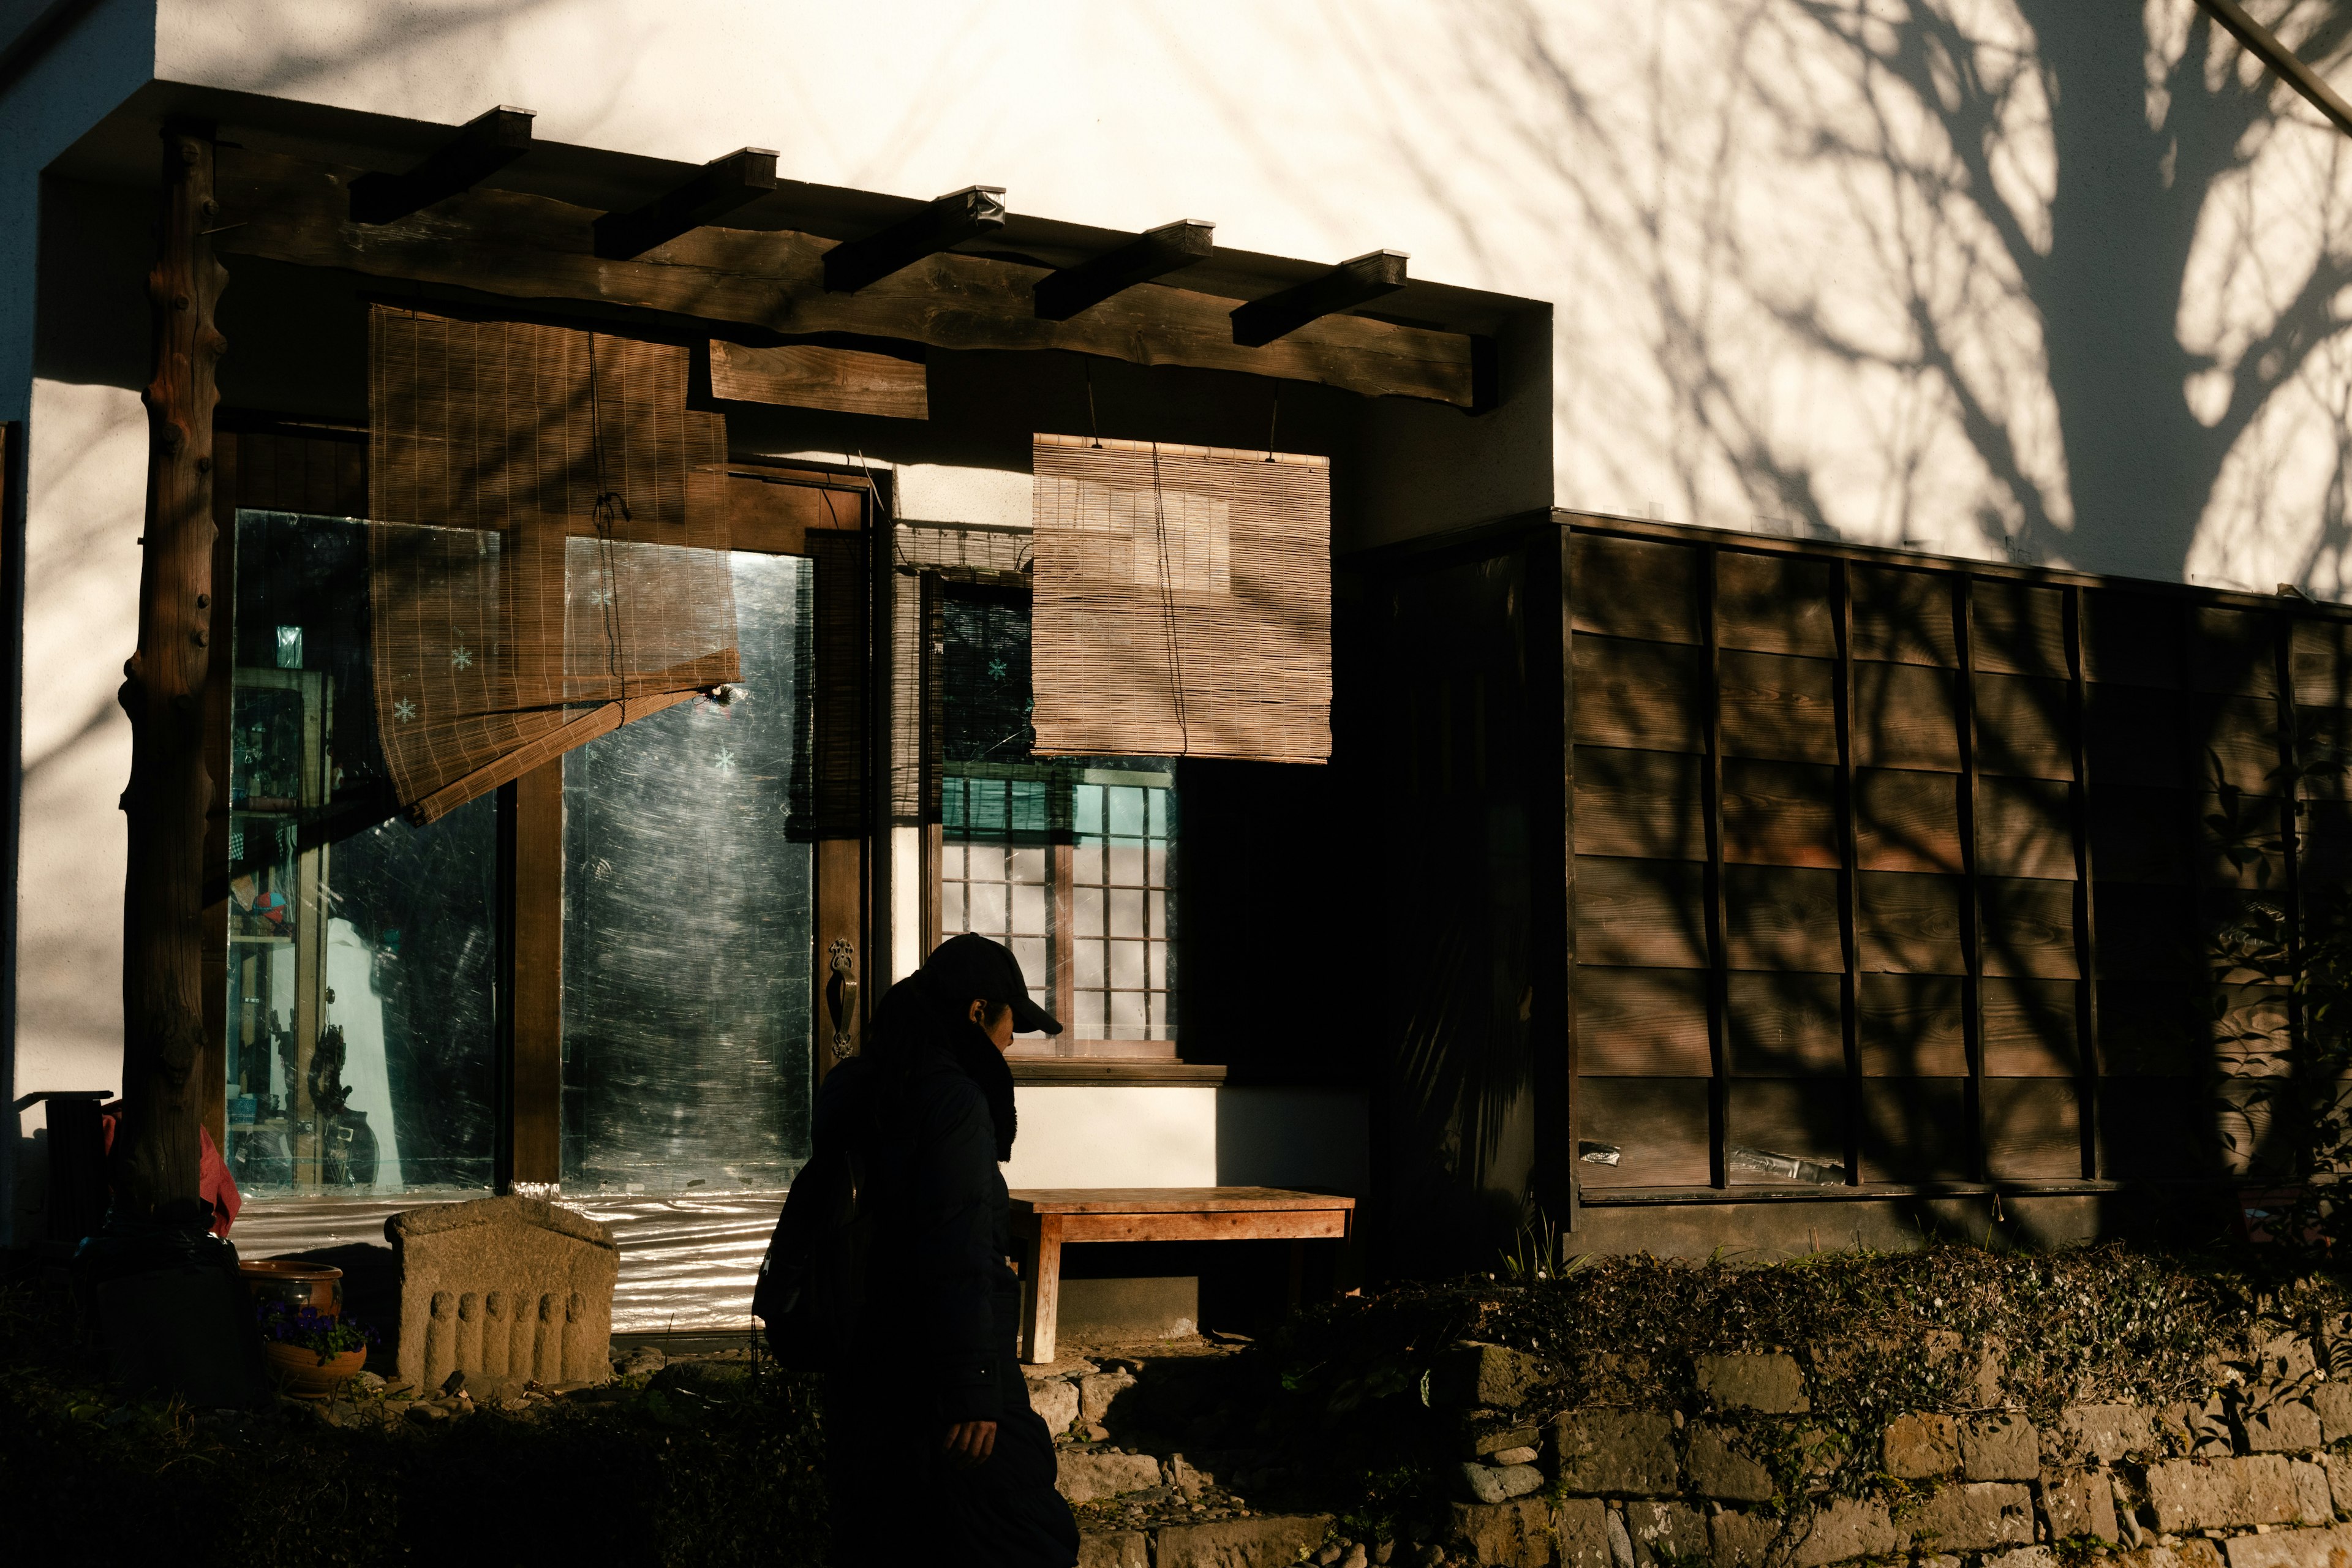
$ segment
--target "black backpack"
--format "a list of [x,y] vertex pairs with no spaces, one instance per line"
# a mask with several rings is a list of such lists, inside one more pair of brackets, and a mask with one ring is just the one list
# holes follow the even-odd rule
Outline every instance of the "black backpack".
[[823,1143],[793,1181],[759,1273],[751,1310],[762,1322],[769,1349],[782,1366],[813,1373],[844,1362],[854,1352],[865,1300],[866,1267],[874,1223],[870,1205],[860,1205],[866,1173],[864,1156],[850,1138]]

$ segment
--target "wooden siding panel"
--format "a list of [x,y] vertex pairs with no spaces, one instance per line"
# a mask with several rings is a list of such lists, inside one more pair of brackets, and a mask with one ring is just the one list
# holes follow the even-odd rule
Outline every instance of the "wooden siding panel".
[[1580,1072],[1602,1077],[1664,1076],[1706,1078],[1711,1070],[1706,974],[1700,970],[1612,968],[1580,963],[1575,978]]
[[1974,619],[1973,661],[1978,671],[2065,678],[2071,673],[2062,590],[2006,580],[1979,578],[1973,583]]
[[1969,1120],[1967,1112],[1969,1080],[1962,1077],[1910,1079],[1865,1079],[1861,1086],[1863,1177],[1865,1181],[1915,1183],[1966,1180],[1969,1174]]
[[2073,740],[2068,716],[2072,694],[2063,680],[1980,673],[1974,681],[1979,773],[2069,780],[2074,775]]
[[1578,851],[1586,855],[1697,860],[1706,855],[1701,795],[1703,759],[1696,753],[1643,752],[1580,745],[1575,752],[1575,827]]
[[1859,769],[1854,785],[1859,864],[1864,871],[1958,873],[1963,866],[1959,829],[1959,774],[1897,770]]
[[2101,975],[2138,976],[2155,980],[2177,980],[2200,962],[2201,952],[2194,897],[2189,888],[2166,885],[2108,883],[2103,880],[2094,885],[2093,900],[2098,934],[2097,964]]
[[1722,764],[1722,815],[1723,857],[1727,861],[1784,866],[1837,868],[1842,858],[1838,848],[1834,769],[1817,765],[1736,759],[1727,759]]
[[1979,888],[1982,909],[1981,973],[1987,975],[2075,978],[2079,968],[2074,927],[2075,886],[2072,881],[1993,878],[1980,879]]
[[1665,643],[1696,645],[1701,641],[1698,578],[1701,552],[1696,546],[1600,537],[1579,533],[1571,541],[1574,602],[1571,619],[1575,632]]
[[1859,879],[1860,925],[1858,931],[1864,969],[1878,973],[1959,974],[1965,973],[1964,932],[1968,926],[1966,884],[1960,878],[1865,872]]
[[1960,976],[1870,973],[1862,976],[1858,997],[1860,1068],[1865,1078],[1965,1077],[1969,1070],[1963,1017],[1964,983]]
[[2088,769],[2093,784],[2116,783],[2137,787],[2188,787],[2196,780],[2183,725],[2183,699],[2175,692],[2125,686],[2095,685],[2089,688],[2084,737]]
[[1710,1180],[1710,1085],[1707,1079],[1581,1077],[1578,1085],[1577,1139],[1615,1145],[1621,1152],[1615,1166],[1579,1163],[1582,1183],[1591,1187],[1705,1186]]
[[1982,1117],[1988,1173],[1996,1180],[2078,1179],[2082,1177],[2082,1125],[2078,1086],[2074,1081],[2047,1078],[1986,1079],[1982,1087]]
[[1980,1050],[1986,1078],[2074,1078],[2081,1065],[2076,1015],[2078,985],[2069,981],[2002,979],[1982,981]]
[[1716,594],[1717,645],[1728,648],[1834,658],[1838,649],[1832,617],[1836,572],[1834,563],[1794,555],[1750,553],[1732,549],[1718,552]]
[[2132,788],[2100,784],[2088,796],[2093,862],[2100,880],[2118,882],[2185,883],[2190,879],[2192,833],[2199,799],[2187,790]]
[[1836,974],[1782,972],[1735,972],[1727,977],[1727,1068],[1733,1077],[1843,1077],[1845,1068],[1842,1011],[1842,977]]
[[1835,763],[1838,759],[1835,716],[1836,666],[1832,661],[1727,649],[1718,655],[1723,748],[1726,754],[1764,759]]
[[2180,603],[2171,597],[2122,589],[2091,589],[2084,594],[2084,627],[2085,675],[2091,681],[2166,689],[2179,688],[2183,671],[2184,623]]
[[1910,665],[1861,663],[1855,666],[1853,740],[1855,763],[1864,767],[1919,769],[1957,773],[1960,766],[1957,676],[1950,671]]
[[1840,935],[1838,874],[1833,871],[1728,865],[1722,873],[1729,967],[1735,970],[1789,970],[1842,973],[1843,962]]
[[[1732,1082],[1727,1091],[1727,1142],[1768,1153],[1799,1158],[1842,1168],[1845,1158],[1846,1096],[1843,1088],[1782,1080],[1755,1079]],[[1727,1173],[1731,1184],[1779,1184],[1783,1179],[1733,1168]]]
[[2189,673],[2191,689],[2205,692],[2270,698],[2277,693],[2275,647],[2277,622],[2273,615],[2199,605],[2191,609]]
[[2341,710],[2352,709],[2352,621],[2305,619],[2295,621],[2290,637],[2290,669],[2295,703]]
[[1577,742],[1643,750],[1698,752],[1704,749],[1703,698],[1705,665],[1698,648],[1579,635],[1572,643]]
[[1577,957],[1584,963],[1640,967],[1705,968],[1707,960],[1703,924],[1704,866],[1681,862],[1580,857],[1576,860]]
[[1978,785],[1977,861],[1982,875],[2072,879],[2075,873],[2070,784],[2054,781],[2013,778],[1984,778]]
[[1948,574],[1857,564],[1851,567],[1853,616],[1853,649],[1855,659],[1924,665],[1956,669],[1959,662],[1953,622],[1952,579]]

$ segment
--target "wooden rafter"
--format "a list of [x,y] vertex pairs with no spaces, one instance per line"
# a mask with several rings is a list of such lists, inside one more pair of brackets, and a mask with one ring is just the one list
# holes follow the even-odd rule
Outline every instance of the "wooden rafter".
[[198,1196],[200,1119],[205,1097],[197,1068],[205,1056],[203,861],[213,784],[206,764],[205,689],[209,667],[214,549],[212,427],[217,360],[226,344],[215,324],[215,307],[226,280],[204,235],[217,224],[214,142],[204,133],[174,124],[164,131],[159,251],[149,281],[153,326],[152,379],[144,393],[151,437],[137,646],[119,697],[131,725],[131,773],[121,801],[128,825],[123,963],[125,1117],[113,1160],[115,1199],[128,1214],[151,1214],[161,1205]]
[[824,283],[829,291],[854,293],[970,238],[1001,229],[1005,220],[1004,188],[975,185],[939,197],[908,217],[875,233],[835,246],[824,257]]
[[1231,312],[1233,340],[1251,348],[1268,344],[1313,322],[1402,289],[1407,281],[1407,255],[1400,251],[1377,251],[1343,262],[1321,276],[1270,296],[1244,304]]
[[375,225],[394,221],[476,185],[528,153],[531,145],[532,110],[499,105],[457,129],[448,142],[404,174],[374,173],[350,183],[350,212],[354,222]]
[[1035,318],[1033,288],[1049,269],[991,258],[937,253],[855,294],[827,292],[822,260],[834,243],[806,234],[701,227],[635,261],[600,260],[594,250],[594,210],[518,193],[481,188],[452,197],[425,214],[374,228],[350,224],[341,184],[357,173],[253,150],[220,150],[222,213],[215,245],[223,252],[530,300],[586,301],[747,325],[793,336],[838,331],[956,350],[1064,350],[1143,363],[1231,371],[1316,383],[1366,395],[1400,395],[1475,406],[1471,337],[1339,314],[1314,321],[1260,349],[1235,345],[1230,318],[1235,300],[1159,285],[1127,291],[1066,322]]
[[593,226],[594,254],[601,258],[627,260],[706,225],[775,189],[778,154],[773,151],[746,147],[710,163],[677,188],[632,211],[609,213],[596,219]]
[[1054,272],[1037,282],[1034,291],[1036,315],[1047,321],[1064,321],[1127,289],[1206,259],[1213,252],[1213,224],[1190,218],[1147,231],[1128,244],[1086,262]]

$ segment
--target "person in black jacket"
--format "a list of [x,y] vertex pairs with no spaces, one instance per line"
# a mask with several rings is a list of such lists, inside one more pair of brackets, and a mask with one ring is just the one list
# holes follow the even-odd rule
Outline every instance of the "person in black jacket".
[[1016,1131],[1012,1075],[1003,1055],[1016,1032],[1060,1033],[1061,1025],[1032,1002],[1014,955],[1000,944],[970,933],[942,942],[917,974],[891,988],[873,1016],[863,1053],[830,1072],[816,1097],[814,1134],[820,1149],[850,1139],[864,1155],[858,1211],[874,1218],[865,1273],[867,1316],[856,1353],[828,1374],[825,1419],[832,1466],[834,1557],[841,1563],[990,1564],[1011,1568],[1073,1568],[1078,1552],[1076,1522],[1058,1491],[1052,1435],[1030,1406],[1016,1350],[1020,1288],[1010,1266],[1009,1199],[999,1164],[1010,1156]]

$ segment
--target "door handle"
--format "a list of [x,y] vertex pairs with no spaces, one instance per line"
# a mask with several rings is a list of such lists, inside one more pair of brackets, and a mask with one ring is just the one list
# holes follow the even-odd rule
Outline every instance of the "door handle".
[[836,1060],[845,1060],[856,1055],[857,1047],[851,1032],[856,1016],[858,984],[855,976],[856,965],[854,946],[847,938],[836,938],[828,948],[831,973],[827,985],[827,1000],[834,1027],[832,1047]]

